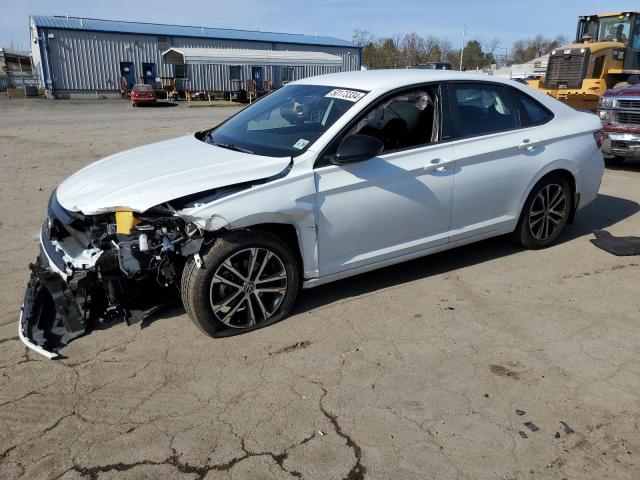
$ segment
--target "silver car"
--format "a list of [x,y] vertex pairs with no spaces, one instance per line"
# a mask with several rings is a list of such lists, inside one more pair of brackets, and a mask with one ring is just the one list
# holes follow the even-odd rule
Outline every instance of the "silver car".
[[294,82],[252,104],[216,128],[119,153],[89,165],[66,180],[52,194],[41,236],[41,254],[33,265],[20,320],[20,336],[29,347],[53,359],[57,349],[100,324],[120,319],[135,323],[166,302],[181,299],[189,315],[205,334],[218,338],[245,332],[277,322],[289,312],[300,290],[494,236],[512,234],[525,248],[543,248],[554,242],[576,213],[596,197],[603,171],[601,123],[596,116],[576,111],[517,82],[448,71],[431,70],[391,70],[331,74]]

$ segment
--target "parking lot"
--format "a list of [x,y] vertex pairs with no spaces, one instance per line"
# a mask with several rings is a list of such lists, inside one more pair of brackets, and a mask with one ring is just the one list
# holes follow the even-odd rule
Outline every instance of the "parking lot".
[[62,360],[49,361],[29,351],[17,338],[17,319],[31,262],[38,253],[36,238],[50,193],[61,180],[92,161],[124,149],[202,129],[222,121],[237,109],[172,107],[132,108],[127,102],[113,100],[61,101],[0,98],[0,299],[0,478],[49,479],[170,478],[303,479],[637,479],[640,471],[640,257],[616,257],[591,245],[592,230],[606,229],[615,235],[640,235],[640,161],[606,171],[600,197],[584,211],[551,249],[525,252],[502,237],[302,292],[291,317],[273,326],[236,337],[214,340],[202,335],[178,304],[135,326],[119,324],[71,342]]

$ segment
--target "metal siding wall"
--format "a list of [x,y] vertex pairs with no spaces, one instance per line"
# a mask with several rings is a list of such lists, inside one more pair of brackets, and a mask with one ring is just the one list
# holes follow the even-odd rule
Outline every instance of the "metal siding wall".
[[[189,88],[192,90],[229,91],[232,89],[229,66],[225,65],[189,65]],[[172,37],[171,46],[177,48],[221,48],[244,49],[271,49],[271,43],[262,42],[202,39],[183,37]],[[251,66],[242,66],[243,84],[244,89],[246,86],[246,80],[251,77]],[[267,67],[265,67],[265,75],[267,72]]]
[[[54,89],[58,91],[117,91],[120,72],[120,61],[133,62],[137,79],[142,75],[142,63],[155,63],[157,67],[157,75],[163,77],[172,77],[174,70],[171,64],[163,64],[156,36],[128,34],[116,34],[84,31],[58,30],[50,29],[55,38],[48,40],[51,56],[51,65],[54,78]],[[319,51],[341,56],[343,60],[342,67],[328,67],[316,66],[296,67],[296,79],[314,75],[359,69],[359,57],[357,48],[328,47],[303,45],[277,44],[251,41],[203,39],[183,37],[168,37],[171,46],[189,48],[220,48],[313,51]],[[189,89],[194,90],[227,91],[232,89],[229,73],[229,66],[221,65],[189,65]],[[246,80],[251,78],[251,66],[243,66],[243,89],[246,85]],[[272,80],[274,73],[272,67],[264,66],[264,80]]]
[[49,43],[55,90],[86,91],[115,91],[119,90],[118,81],[120,74],[120,61],[134,62],[136,78],[140,77],[142,73],[142,63],[155,63],[161,72],[161,53],[157,48],[156,36],[109,34],[104,33],[55,30],[53,39],[49,39]]
[[323,46],[295,45],[280,44],[276,43],[273,50],[281,50],[285,51],[289,50],[302,51],[315,51],[327,53],[342,57],[343,63],[342,67],[332,66],[309,66],[295,67],[294,72],[294,80],[312,76],[338,72],[343,71],[351,71],[360,70],[359,56],[359,52],[357,48],[350,48]]

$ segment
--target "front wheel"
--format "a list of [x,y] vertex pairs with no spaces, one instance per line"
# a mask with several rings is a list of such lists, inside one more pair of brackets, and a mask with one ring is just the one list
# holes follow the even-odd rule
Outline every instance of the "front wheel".
[[193,258],[189,259],[184,270],[181,285],[182,298],[186,310],[190,317],[199,328],[212,337],[222,337],[242,333],[275,323],[285,317],[291,309],[300,287],[300,271],[297,259],[289,246],[277,237],[268,233],[248,230],[229,233],[215,240],[211,247],[202,257],[202,266],[198,266]]
[[567,181],[562,175],[551,175],[542,179],[532,190],[524,205],[518,225],[514,233],[518,242],[526,248],[531,249],[539,249],[547,247],[556,240],[568,222],[572,207],[571,190]]

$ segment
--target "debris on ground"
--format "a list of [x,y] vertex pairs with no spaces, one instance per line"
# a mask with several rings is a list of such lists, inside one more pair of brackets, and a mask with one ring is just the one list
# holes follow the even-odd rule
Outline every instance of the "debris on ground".
[[568,434],[574,433],[574,431],[566,422],[562,421],[559,422],[564,426],[564,431],[567,435]]
[[539,430],[539,429],[534,423],[529,421],[530,422],[525,422],[524,424],[531,432],[535,432]]
[[556,439],[560,438],[560,433],[558,432],[556,432],[554,436]]
[[525,414],[526,413],[525,411],[520,409],[516,409],[516,411],[515,411],[518,416],[521,416]]
[[607,231],[603,230],[597,230],[593,232],[596,238],[590,240],[595,246],[616,256],[629,256],[640,255],[640,237],[631,236],[623,237],[616,237]]
[[301,349],[305,349],[309,347],[312,343],[312,342],[306,340],[302,341],[284,347],[277,350],[269,353],[269,356],[278,355],[278,354],[287,353],[297,350]]
[[517,433],[519,433],[521,437],[525,439],[529,437],[527,435],[524,431],[520,431]]

